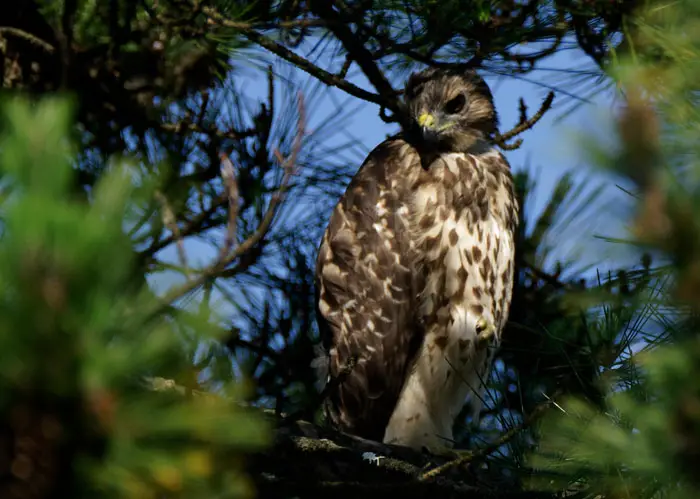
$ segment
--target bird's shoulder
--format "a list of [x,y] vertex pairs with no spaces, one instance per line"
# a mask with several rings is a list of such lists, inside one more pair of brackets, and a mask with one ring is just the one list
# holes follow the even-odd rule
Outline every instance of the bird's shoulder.
[[351,224],[354,233],[362,233],[364,228],[371,227],[378,223],[391,233],[397,220],[393,217],[402,213],[401,208],[405,201],[408,186],[406,180],[411,171],[420,168],[420,159],[414,147],[398,135],[385,139],[369,152],[362,164],[349,183],[334,209],[325,236],[333,236]]
[[322,240],[317,263],[319,273],[330,264],[345,271],[344,279],[354,279],[360,281],[378,276],[384,280],[390,274],[408,270],[405,266],[407,257],[402,250],[402,242],[406,235],[408,209],[405,195],[401,193],[406,190],[405,175],[399,174],[400,169],[415,166],[419,168],[417,155],[410,145],[398,135],[388,138],[376,146],[369,154],[337,203],[331,215]]
[[354,180],[361,179],[365,175],[370,175],[375,178],[398,173],[401,170],[409,169],[420,164],[419,154],[415,146],[406,140],[401,133],[389,137],[375,146],[367,155],[356,175]]

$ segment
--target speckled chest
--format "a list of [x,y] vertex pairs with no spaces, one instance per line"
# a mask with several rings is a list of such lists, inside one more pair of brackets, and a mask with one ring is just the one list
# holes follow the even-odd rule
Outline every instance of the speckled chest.
[[426,279],[422,303],[423,313],[426,323],[444,325],[455,320],[455,307],[475,316],[484,316],[501,328],[505,320],[512,292],[514,257],[514,234],[517,224],[518,209],[509,166],[504,157],[494,149],[479,155],[453,153],[443,155],[436,159],[427,170],[423,170],[414,177],[412,202],[410,203],[412,235]]

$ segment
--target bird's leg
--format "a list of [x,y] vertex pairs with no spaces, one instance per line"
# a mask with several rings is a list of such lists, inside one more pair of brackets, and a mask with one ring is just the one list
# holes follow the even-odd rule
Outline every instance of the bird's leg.
[[476,326],[477,337],[476,340],[477,348],[481,349],[486,347],[490,343],[491,339],[495,336],[496,330],[495,326],[490,322],[486,320],[482,315],[477,321]]

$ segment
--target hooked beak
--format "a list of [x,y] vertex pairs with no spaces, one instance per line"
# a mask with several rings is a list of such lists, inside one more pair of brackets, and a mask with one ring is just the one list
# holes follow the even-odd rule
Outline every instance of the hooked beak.
[[433,143],[437,142],[439,137],[440,133],[449,128],[453,125],[453,122],[444,122],[442,116],[438,115],[437,116],[429,113],[423,113],[417,118],[417,122],[421,129],[422,136],[426,142]]

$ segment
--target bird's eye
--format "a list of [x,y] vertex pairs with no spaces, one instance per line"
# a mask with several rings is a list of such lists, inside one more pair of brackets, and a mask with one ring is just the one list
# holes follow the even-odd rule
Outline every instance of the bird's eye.
[[459,95],[449,101],[445,104],[444,109],[445,113],[450,114],[456,114],[462,111],[466,103],[466,100],[463,94],[459,94]]

